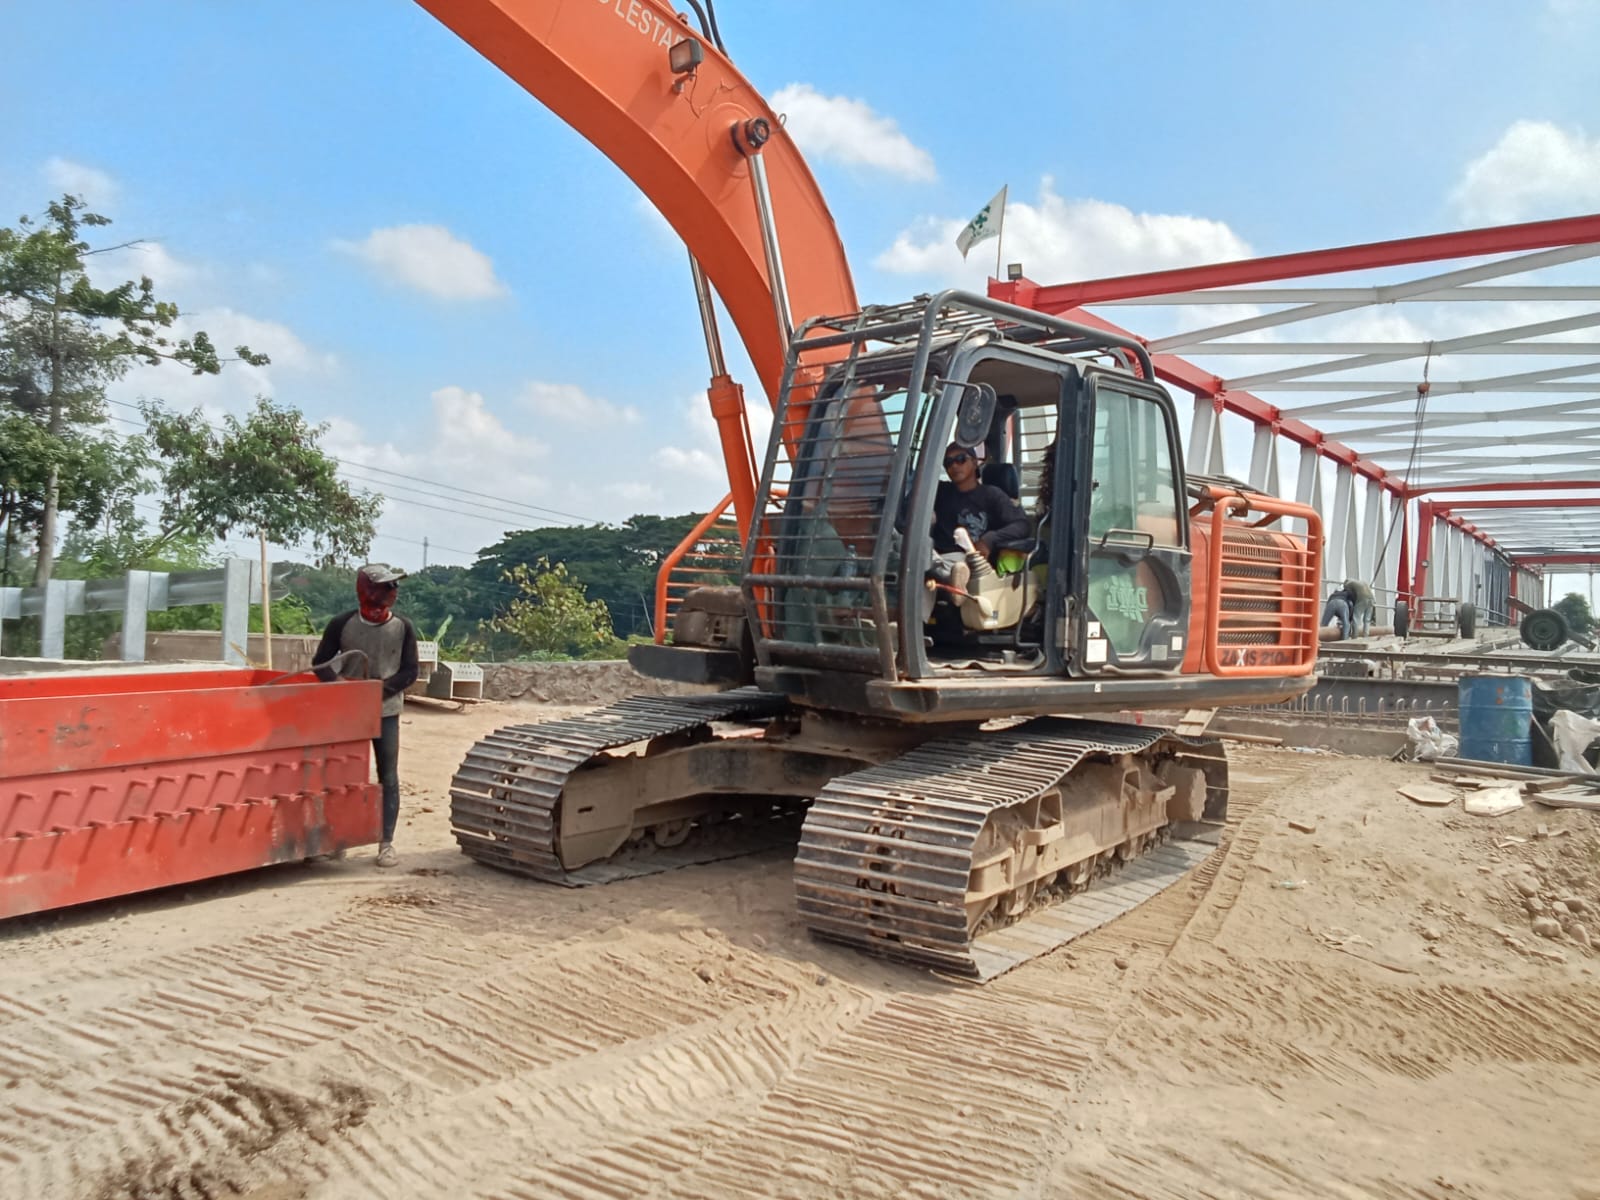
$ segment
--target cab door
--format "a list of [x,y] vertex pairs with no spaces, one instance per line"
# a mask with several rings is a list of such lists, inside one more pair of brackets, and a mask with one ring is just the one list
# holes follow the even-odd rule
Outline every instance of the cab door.
[[1085,375],[1081,397],[1086,419],[1079,427],[1089,434],[1080,454],[1078,577],[1074,591],[1081,619],[1076,622],[1075,673],[1090,674],[1124,671],[1178,671],[1184,656],[1191,601],[1191,556],[1176,413],[1163,389],[1121,374],[1091,369]]

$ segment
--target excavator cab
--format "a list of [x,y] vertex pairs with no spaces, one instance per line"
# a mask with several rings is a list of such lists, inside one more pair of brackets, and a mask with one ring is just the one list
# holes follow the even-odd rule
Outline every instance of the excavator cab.
[[[1139,343],[968,294],[949,292],[904,306],[811,323],[796,336],[758,494],[762,513],[747,548],[743,585],[761,686],[832,706],[898,713],[942,690],[962,715],[1016,709],[1022,683],[1037,695],[1039,679],[1141,681],[1159,688],[1181,669],[1190,625],[1192,550],[1175,411]],[[946,583],[930,537],[947,444],[982,446],[982,481],[1009,493],[1030,516],[1028,534],[998,548],[992,562],[973,554],[961,587]],[[808,353],[838,356],[818,383],[807,383],[803,367]]]

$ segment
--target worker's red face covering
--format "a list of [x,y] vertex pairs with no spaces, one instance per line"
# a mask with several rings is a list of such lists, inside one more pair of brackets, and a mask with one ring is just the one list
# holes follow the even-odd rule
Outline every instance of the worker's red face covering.
[[373,624],[384,624],[390,617],[398,589],[395,583],[373,583],[364,575],[358,574],[356,579],[359,611],[362,618]]

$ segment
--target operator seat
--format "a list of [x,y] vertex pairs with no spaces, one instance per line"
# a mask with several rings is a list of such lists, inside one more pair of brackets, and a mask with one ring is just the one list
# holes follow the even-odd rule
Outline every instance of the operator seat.
[[980,481],[986,485],[998,487],[1014,500],[1021,502],[1020,474],[1015,463],[997,461],[987,463],[981,468]]

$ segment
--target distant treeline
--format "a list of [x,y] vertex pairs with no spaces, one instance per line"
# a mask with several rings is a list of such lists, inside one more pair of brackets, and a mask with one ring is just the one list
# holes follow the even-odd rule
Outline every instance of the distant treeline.
[[[397,610],[412,619],[422,637],[432,638],[445,628],[447,643],[460,643],[479,637],[481,625],[501,612],[518,592],[504,577],[516,565],[535,566],[541,558],[564,566],[583,585],[586,598],[603,602],[610,614],[613,632],[619,640],[651,636],[655,582],[660,563],[701,520],[698,514],[671,517],[637,515],[618,526],[553,527],[519,531],[480,551],[477,560],[469,566],[434,564],[415,572],[402,583]],[[329,617],[354,606],[354,570],[303,567],[290,578],[291,592],[305,602],[312,624],[318,629]]]

